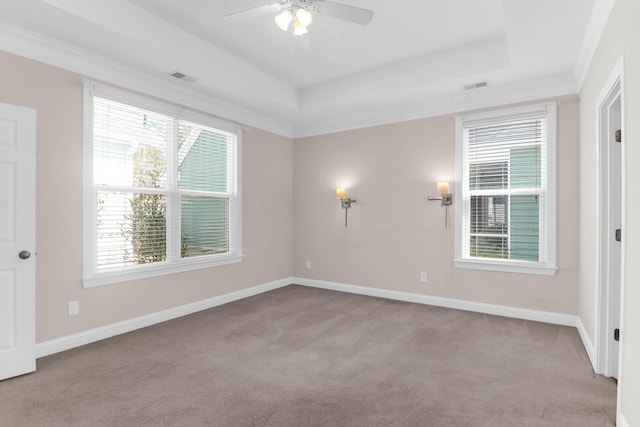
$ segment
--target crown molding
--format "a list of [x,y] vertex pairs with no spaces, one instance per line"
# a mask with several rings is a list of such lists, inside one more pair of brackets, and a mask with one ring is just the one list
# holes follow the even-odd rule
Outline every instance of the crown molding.
[[182,82],[175,83],[170,81],[171,77],[159,78],[95,54],[24,29],[0,22],[0,49],[18,55],[88,77],[158,98],[248,126],[271,132],[289,138],[293,138],[293,127],[290,122],[276,119],[240,106],[232,102],[213,98],[199,93],[194,89],[182,86],[189,84]]
[[384,110],[378,109],[374,112],[364,105],[352,107],[348,114],[344,113],[338,118],[329,117],[325,120],[310,120],[298,123],[294,130],[294,138],[300,138],[383,125],[443,115],[455,114],[467,111],[501,106],[518,103],[578,94],[578,83],[572,78],[565,79],[557,78],[543,78],[522,83],[499,87],[490,87],[454,96],[432,97],[427,94],[423,94],[403,102],[389,103]]
[[[435,97],[428,92],[412,93],[407,97],[387,103],[381,108],[361,103],[340,107],[340,114],[333,108],[313,112],[300,109],[278,112],[279,117],[273,112],[261,112],[242,106],[230,100],[217,99],[187,87],[188,83],[171,81],[172,77],[160,78],[87,51],[18,27],[0,22],[0,49],[79,74],[85,77],[125,88],[210,114],[239,124],[245,127],[253,127],[292,139],[369,127],[467,111],[578,93],[579,87],[577,80],[554,77],[515,83],[508,86],[485,88],[452,96]],[[600,3],[612,4],[614,0],[595,0]]]

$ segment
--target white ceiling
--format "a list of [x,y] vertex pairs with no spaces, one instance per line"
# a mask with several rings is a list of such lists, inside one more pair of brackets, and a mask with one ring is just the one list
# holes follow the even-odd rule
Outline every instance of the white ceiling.
[[[578,92],[578,79],[575,71],[596,0],[333,0],[375,11],[369,26],[360,26],[318,14],[309,28],[309,46],[303,49],[291,33],[283,33],[273,22],[273,14],[237,19],[223,19],[224,14],[265,2],[255,0],[0,0],[0,49],[11,51],[97,78],[165,97],[224,117],[292,137],[297,137],[512,102]],[[192,83],[177,80],[166,74],[177,70],[197,80]],[[467,91],[463,86],[486,80],[488,87]]]

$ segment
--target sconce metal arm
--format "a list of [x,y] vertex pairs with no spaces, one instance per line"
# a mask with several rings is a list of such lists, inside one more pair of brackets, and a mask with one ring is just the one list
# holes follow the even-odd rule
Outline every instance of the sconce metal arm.
[[445,194],[434,196],[428,196],[428,200],[431,201],[440,200],[442,205],[442,206],[451,205],[452,205],[452,194],[448,193],[449,194]]
[[428,200],[431,201],[441,200],[441,206],[445,206],[445,228],[448,228],[448,206],[452,205],[452,194],[450,193],[445,193],[447,194],[442,194],[435,196],[428,196]]
[[345,227],[347,227],[348,215],[348,210],[351,206],[352,203],[356,203],[357,200],[353,199],[346,197],[348,198],[342,198],[340,199],[341,203],[341,208],[345,210]]

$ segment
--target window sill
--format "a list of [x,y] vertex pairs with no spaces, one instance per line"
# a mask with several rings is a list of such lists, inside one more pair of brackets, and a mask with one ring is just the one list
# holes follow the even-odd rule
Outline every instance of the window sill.
[[481,270],[506,272],[526,274],[541,275],[554,276],[557,270],[557,266],[549,266],[544,264],[540,264],[525,262],[504,262],[494,261],[466,260],[457,259],[453,261],[457,268]]
[[187,259],[172,263],[166,262],[158,263],[155,265],[134,266],[114,272],[103,273],[94,275],[89,277],[83,277],[82,281],[84,288],[88,288],[154,277],[213,267],[237,263],[242,261],[243,255],[233,254],[228,254],[223,256],[200,257],[191,259]]

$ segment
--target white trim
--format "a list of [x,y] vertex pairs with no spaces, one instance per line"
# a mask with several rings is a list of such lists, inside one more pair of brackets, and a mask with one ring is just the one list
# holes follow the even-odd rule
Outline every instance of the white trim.
[[[410,100],[400,104],[393,104],[393,109],[377,109],[373,112],[369,109],[353,110],[347,114],[340,117],[323,118],[323,120],[308,118],[296,121],[294,129],[294,139],[372,127],[446,115],[454,115],[463,111],[467,111],[491,108],[499,108],[506,105],[527,102],[537,102],[542,99],[555,98],[578,93],[577,80],[558,80],[540,79],[498,87],[494,86],[472,94],[467,93],[450,96],[436,97],[427,94],[420,101]],[[431,102],[424,102],[427,98]]]
[[119,283],[146,278],[156,277],[164,275],[173,274],[189,271],[215,267],[238,263],[242,262],[244,255],[232,254],[225,254],[221,256],[213,255],[194,258],[190,258],[182,259],[178,262],[162,262],[133,266],[117,270],[116,272],[96,273],[94,276],[82,277],[83,288],[90,288],[99,286]]
[[588,334],[584,325],[581,318],[578,317],[577,324],[577,329],[583,344],[593,368],[597,374],[597,354],[596,349]]
[[233,208],[230,215],[230,219],[234,227],[232,231],[233,245],[237,251],[237,256],[243,256],[243,178],[243,166],[243,132],[239,128],[236,136],[235,159],[235,167],[233,180],[235,187],[232,191],[235,195],[235,200],[232,206]]
[[[234,124],[162,101],[104,85],[85,79],[83,87],[83,247],[83,286],[87,288],[176,273],[242,262],[242,188],[241,184],[242,144],[242,129]],[[93,160],[94,137],[93,133],[94,97],[106,99],[167,116],[174,120],[179,120],[211,128],[234,139],[233,158],[228,158],[229,170],[228,181],[232,190],[228,195],[231,207],[230,222],[230,253],[197,257],[192,259],[173,259],[169,256],[166,261],[150,264],[129,266],[112,271],[100,272],[96,270],[96,261],[97,245],[95,237],[96,233],[96,188],[93,181]],[[176,195],[177,179],[172,185],[158,194]],[[167,209],[167,224],[179,224],[179,220],[171,221],[171,210]],[[169,160],[169,165],[177,163],[177,154],[172,151]],[[170,167],[169,172],[175,171],[176,167]],[[172,235],[167,235],[168,244]]]
[[492,271],[509,272],[525,274],[543,275],[554,276],[558,268],[554,266],[547,266],[543,264],[539,264],[522,262],[514,262],[510,263],[502,261],[463,260],[455,259],[454,262],[456,268],[470,269]]
[[[621,108],[621,127],[622,133],[621,160],[621,227],[622,231],[621,254],[620,291],[620,330],[625,331],[625,297],[627,261],[627,243],[626,239],[627,221],[627,178],[626,131],[627,131],[626,98],[625,58],[623,53],[620,58],[621,66],[620,84]],[[623,374],[625,362],[624,355],[624,349],[625,345],[624,332],[622,332],[622,338],[620,339],[619,350],[617,396],[617,413],[622,420],[623,424],[628,424],[625,418],[622,414],[622,404],[624,376]]]
[[290,138],[293,138],[293,127],[289,122],[242,107],[235,103],[225,101],[198,92],[197,86],[193,88],[185,86],[175,79],[167,76],[158,77],[149,73],[144,73],[134,68],[108,59],[102,56],[9,24],[0,22],[0,49],[18,55],[38,61],[94,79],[108,82],[115,85],[152,96],[171,101],[190,108]]
[[578,82],[578,87],[580,91],[585,80],[592,61],[614,5],[615,0],[595,0],[590,18],[581,47],[578,53],[576,62],[574,66],[574,74]]
[[[461,208],[455,210],[454,237],[454,263],[457,268],[472,269],[544,275],[555,275],[557,269],[557,232],[556,228],[557,184],[557,101],[548,102],[455,116],[455,181],[459,189],[455,195],[455,204]],[[463,157],[464,143],[463,128],[468,125],[472,126],[504,120],[516,119],[530,117],[543,116],[547,119],[546,144],[543,148],[546,153],[546,168],[544,189],[547,202],[542,215],[544,219],[540,229],[544,236],[541,242],[541,250],[546,258],[540,263],[510,260],[500,260],[496,261],[472,258],[463,258],[463,242],[465,235],[462,226],[465,207],[464,184],[464,161]]]
[[298,106],[291,108],[287,119],[285,112],[279,115],[270,111],[261,112],[218,97],[208,96],[171,77],[153,75],[122,64],[82,49],[6,23],[0,23],[0,49],[18,55],[76,73],[91,79],[100,80],[128,89],[177,103],[187,107],[293,139],[382,125],[485,108],[499,107],[503,105],[576,94],[579,88],[577,80],[570,76],[562,76],[558,78],[543,78],[501,86],[494,86],[475,94],[467,93],[437,98],[429,95],[430,102],[424,102],[425,97],[391,105],[391,109],[380,109],[376,111],[352,111],[348,114],[317,120],[317,114],[307,113]]
[[548,115],[551,108],[555,109],[557,101],[543,103],[531,104],[516,107],[499,109],[468,114],[462,114],[459,116],[464,125],[478,125],[494,123],[499,120],[515,120],[523,118],[536,117],[540,117]]
[[618,412],[617,415],[616,422],[616,426],[619,427],[630,427],[629,423],[627,421],[625,416],[620,412]]
[[292,283],[312,287],[369,296],[422,304],[468,311],[513,318],[567,326],[577,327],[579,321],[577,316],[558,313],[541,311],[507,306],[498,305],[462,300],[389,290],[348,284],[295,277]]
[[[626,178],[626,129],[625,78],[624,74],[625,66],[625,58],[623,52],[613,68],[599,96],[596,105],[596,166],[598,173],[597,199],[598,205],[596,211],[597,230],[596,235],[596,264],[595,347],[597,358],[596,373],[610,375],[611,370],[609,356],[611,348],[607,333],[609,322],[611,302],[609,298],[607,285],[610,274],[602,271],[602,265],[608,257],[608,244],[600,238],[606,234],[603,232],[604,222],[609,222],[609,213],[608,202],[604,202],[608,195],[608,184],[610,180],[610,165],[609,152],[603,153],[602,148],[603,140],[602,135],[601,111],[616,90],[619,94],[621,110],[621,124],[622,136],[620,173],[621,177],[621,204],[620,209],[622,237],[620,251],[620,297],[619,308],[621,337],[618,348],[617,417],[617,422],[619,426],[629,425],[621,412],[622,408],[624,373],[624,299],[626,280],[626,206],[627,183]],[[607,158],[602,158],[605,153]],[[602,212],[606,208],[608,212]]]
[[248,288],[173,308],[89,330],[36,344],[36,357],[39,358],[95,342],[159,323],[246,298],[286,286],[294,282],[292,278],[283,279]]
[[183,120],[193,124],[207,126],[226,133],[231,136],[241,133],[242,129],[238,126],[225,120],[221,119],[184,108],[170,101],[166,101],[154,99],[147,96],[116,88],[109,85],[97,83],[89,79],[84,79],[83,85],[85,89],[85,101],[92,100],[94,96],[117,102],[162,114]]
[[[623,86],[624,56],[622,55],[613,68],[599,96],[595,107],[596,121],[596,169],[598,173],[598,184],[596,191],[597,208],[596,213],[597,228],[596,233],[596,251],[595,326],[596,372],[605,375],[611,375],[610,370],[608,337],[610,300],[608,296],[608,287],[610,272],[603,269],[609,258],[609,241],[601,237],[608,235],[609,221],[608,187],[610,180],[610,166],[609,151],[603,152],[603,145],[609,141],[603,141],[602,109],[613,94],[614,90],[619,91],[621,98],[622,128],[624,132],[624,105]],[[624,152],[621,152],[621,175],[622,180],[621,203],[621,227],[624,238],[625,222],[625,169]],[[620,287],[621,297],[620,310],[622,310],[622,291],[624,287],[624,264],[626,241],[623,237],[621,244],[621,266]],[[619,351],[622,356],[622,348],[620,344]],[[617,368],[620,372],[620,362]]]
[[93,184],[94,177],[93,164],[93,142],[89,150],[89,141],[93,141],[94,137],[93,130],[93,125],[88,123],[88,117],[93,118],[94,112],[94,106],[91,87],[86,81],[83,87],[83,114],[82,118],[83,128],[82,151],[82,163],[83,173],[82,184],[83,188],[82,197],[82,254],[82,264],[83,286],[87,288],[88,282],[85,282],[85,274],[90,271],[94,271],[93,261],[95,260],[95,255],[89,256],[87,254],[97,254],[97,239],[87,237],[93,236],[96,226],[96,212],[97,199]]
[[396,300],[507,317],[573,327],[577,327],[588,354],[592,352],[590,343],[578,316],[469,301],[375,288],[325,281],[296,277],[290,277],[222,295],[119,322],[36,344],[36,357],[40,358],[146,327],[190,314],[294,284],[304,286]]

